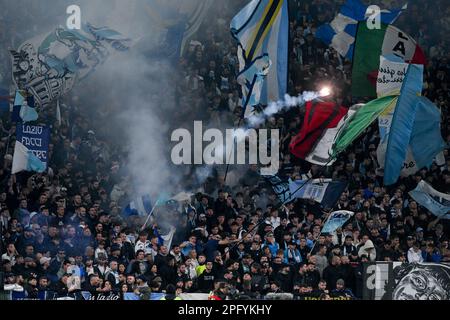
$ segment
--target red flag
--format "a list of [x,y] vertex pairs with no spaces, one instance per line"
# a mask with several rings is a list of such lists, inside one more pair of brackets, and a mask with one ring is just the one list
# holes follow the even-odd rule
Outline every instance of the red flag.
[[347,113],[349,110],[332,102],[324,102],[314,101],[312,102],[308,102],[305,107],[306,111],[303,126],[299,134],[292,139],[289,147],[292,154],[304,160],[313,149],[316,143],[321,137],[326,129],[336,127],[340,121]]

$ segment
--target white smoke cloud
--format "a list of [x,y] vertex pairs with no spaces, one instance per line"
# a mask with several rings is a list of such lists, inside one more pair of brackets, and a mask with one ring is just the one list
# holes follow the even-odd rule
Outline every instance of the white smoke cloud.
[[255,126],[259,125],[263,123],[270,117],[281,112],[298,106],[302,106],[306,103],[315,99],[329,95],[329,92],[314,92],[308,91],[303,93],[297,97],[292,97],[286,93],[284,100],[275,102],[270,102],[268,106],[266,107],[262,113],[251,116],[248,120],[251,126]]

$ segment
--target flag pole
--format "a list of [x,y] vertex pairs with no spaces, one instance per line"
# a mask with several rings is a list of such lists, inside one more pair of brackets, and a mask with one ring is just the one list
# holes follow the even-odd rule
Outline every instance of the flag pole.
[[315,240],[313,245],[309,253],[310,254],[312,253],[318,240],[319,239],[323,232],[324,227],[325,227],[329,220],[331,216],[332,210],[328,213],[328,216],[325,222],[324,223],[323,227],[322,227],[317,239]]
[[153,214],[156,208],[159,204],[159,199],[158,199],[151,211],[148,215],[146,220],[145,221],[145,222],[141,228],[141,230],[142,232],[145,228],[150,218]]
[[[235,143],[237,140],[236,136],[234,136],[233,141],[233,145],[230,151],[230,153],[227,160],[227,165],[225,174],[224,179],[224,184],[226,183],[229,171],[231,159],[231,157],[233,153],[235,147]],[[241,125],[243,117],[242,119],[242,116],[239,120],[237,127],[239,128]],[[236,127],[235,126],[233,133],[235,133],[236,129]]]

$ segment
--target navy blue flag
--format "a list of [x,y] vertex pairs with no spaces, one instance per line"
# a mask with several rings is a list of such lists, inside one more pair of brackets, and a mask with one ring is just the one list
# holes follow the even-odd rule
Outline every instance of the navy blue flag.
[[294,181],[290,181],[289,186],[292,198],[311,199],[321,204],[325,208],[333,208],[336,203],[339,199],[342,194],[345,190],[347,186],[347,182],[337,181],[332,181],[331,179],[323,180],[312,180],[307,182],[303,180]]
[[39,126],[23,124],[24,125],[18,125],[16,131],[16,141],[20,143],[24,146],[30,151],[41,161],[47,166],[48,160],[48,152],[50,137],[50,131],[49,127],[43,126]]

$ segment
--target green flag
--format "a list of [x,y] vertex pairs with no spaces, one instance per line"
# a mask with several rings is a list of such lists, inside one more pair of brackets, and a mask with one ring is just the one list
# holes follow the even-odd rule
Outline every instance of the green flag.
[[372,101],[362,106],[350,117],[346,120],[344,125],[341,129],[337,136],[333,146],[333,157],[336,157],[339,153],[343,151],[367,129],[386,109],[396,104],[399,96],[386,96]]
[[424,53],[414,40],[408,35],[394,26],[382,24],[380,29],[369,29],[366,23],[359,23],[355,42],[355,46],[353,59],[352,82],[352,97],[368,97],[373,98],[377,97],[376,88],[377,77],[380,65],[380,56],[395,55],[408,63],[421,64],[425,64],[426,61]]

